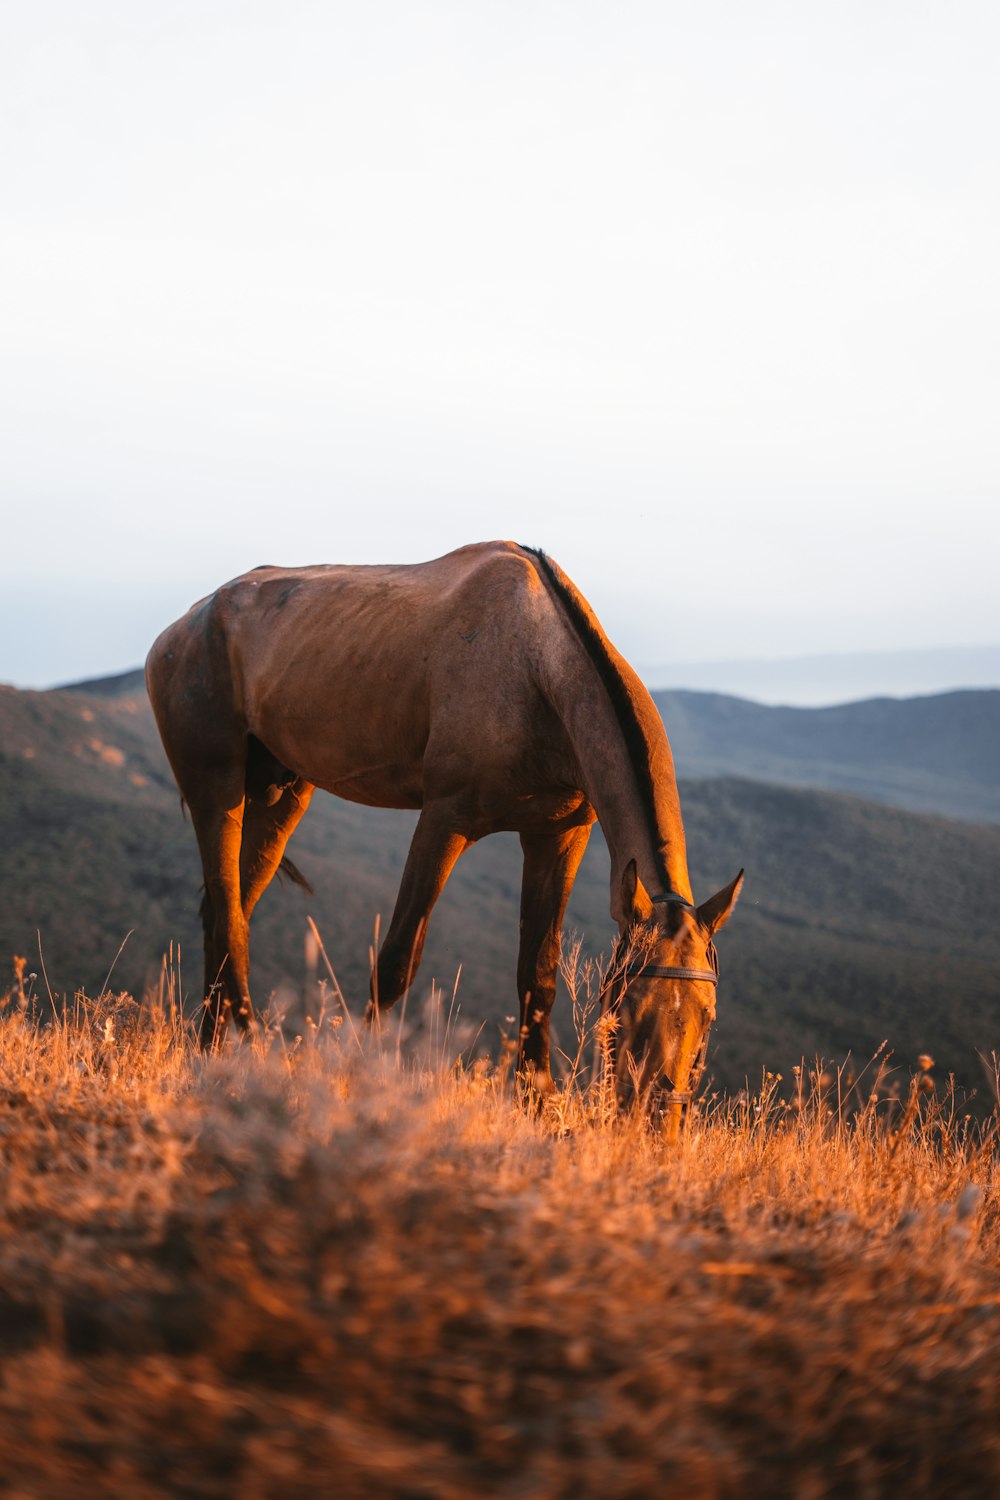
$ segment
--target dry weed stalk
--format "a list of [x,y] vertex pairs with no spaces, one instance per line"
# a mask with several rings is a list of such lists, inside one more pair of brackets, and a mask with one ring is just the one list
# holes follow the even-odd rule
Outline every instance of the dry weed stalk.
[[694,1495],[986,1493],[1000,1485],[1000,1186],[995,1125],[964,1118],[946,1088],[893,1100],[887,1053],[859,1073],[798,1065],[784,1091],[777,1073],[735,1099],[708,1099],[671,1149],[636,1114],[618,1115],[592,998],[605,978],[574,955],[569,963],[578,1027],[558,1102],[540,1114],[522,1108],[505,1064],[493,1068],[441,1000],[411,1038],[355,1036],[323,997],[294,1039],[272,1018],[251,1042],[204,1058],[179,1010],[179,954],[164,965],[157,991],[140,1006],[126,996],[78,997],[46,1024],[14,1002],[0,1012],[0,1142],[4,1171],[0,1218],[0,1436],[6,1484],[31,1496],[302,1495],[648,1496],[679,1487]]

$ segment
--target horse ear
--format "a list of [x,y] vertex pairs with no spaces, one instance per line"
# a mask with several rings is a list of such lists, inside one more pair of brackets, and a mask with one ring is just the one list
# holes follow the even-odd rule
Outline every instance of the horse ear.
[[721,928],[729,918],[739,896],[744,878],[744,872],[742,869],[737,876],[730,884],[701,904],[698,908],[698,918],[712,935]]
[[621,891],[622,895],[622,906],[627,920],[631,922],[648,922],[653,914],[653,906],[638,875],[636,861],[633,857],[628,863],[623,871]]

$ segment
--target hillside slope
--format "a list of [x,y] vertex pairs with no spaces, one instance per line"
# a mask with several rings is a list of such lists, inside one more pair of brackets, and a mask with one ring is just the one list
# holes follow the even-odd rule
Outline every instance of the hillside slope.
[[109,998],[56,1032],[8,1015],[0,1026],[3,1186],[0,1196],[0,1449],[5,1500],[317,1500],[641,1500],[679,1495],[698,1500],[987,1500],[1000,1490],[1000,1161],[980,1133],[944,1130],[933,1100],[905,1126],[888,1100],[861,1116],[807,1083],[790,1116],[772,1096],[707,1111],[673,1144],[606,1116],[601,1091],[564,1091],[546,1112],[526,1112],[495,1072],[454,1068],[450,1049],[399,1064],[325,1026],[295,1049],[264,1038],[205,1064],[190,1041],[162,1018]]
[[907,699],[880,698],[828,708],[773,707],[720,694],[660,690],[652,694],[667,726],[680,775],[696,776],[739,775],[775,783],[847,791],[889,804],[979,821],[1000,822],[1000,690],[974,690]]
[[[887,1036],[904,1059],[926,1049],[971,1084],[980,1081],[976,1051],[1000,1045],[1000,939],[995,920],[995,891],[1000,880],[1000,829],[948,822],[839,795],[722,779],[684,783],[682,793],[695,889],[702,896],[724,884],[741,864],[748,869],[746,895],[721,941],[723,975],[713,1063],[717,1078],[732,1085],[764,1065],[784,1071],[802,1054],[870,1053]],[[115,971],[115,985],[140,990],[152,981],[170,940],[181,942],[186,989],[196,999],[200,984],[197,856],[144,697],[103,698],[78,692],[32,693],[0,690],[0,956],[24,953],[35,970],[39,929],[49,981],[57,993],[100,986],[122,938],[135,929]],[[301,1002],[306,913],[315,915],[344,989],[360,1009],[375,914],[389,915],[415,815],[374,811],[318,795],[293,844],[294,856],[315,886],[315,896],[274,885],[254,922],[254,980],[258,1001],[280,986],[290,1004]],[[433,976],[450,992],[461,963],[459,998],[465,1015],[485,1019],[484,1039],[493,1043],[513,1010],[513,977],[518,917],[519,852],[516,839],[497,835],[463,857],[435,914],[420,982],[425,991]],[[610,941],[607,854],[595,836],[576,886],[567,924],[598,950]],[[567,1044],[569,1028],[564,1005],[557,1026]]]
[[[653,697],[667,725],[680,777],[738,776],[778,784],[844,791],[892,805],[976,821],[1000,823],[1000,690],[961,690],[916,698],[877,698],[825,708],[776,707],[720,693],[677,690],[654,690]],[[143,674],[139,670],[68,686],[64,691],[115,699],[143,693]]]

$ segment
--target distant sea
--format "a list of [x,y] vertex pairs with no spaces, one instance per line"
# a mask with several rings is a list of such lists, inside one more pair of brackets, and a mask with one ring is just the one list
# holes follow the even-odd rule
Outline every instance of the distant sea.
[[832,654],[783,658],[669,663],[633,663],[647,684],[654,689],[682,688],[731,694],[765,703],[799,706],[825,706],[875,697],[907,697],[966,688],[1000,688],[1000,645],[880,652]]

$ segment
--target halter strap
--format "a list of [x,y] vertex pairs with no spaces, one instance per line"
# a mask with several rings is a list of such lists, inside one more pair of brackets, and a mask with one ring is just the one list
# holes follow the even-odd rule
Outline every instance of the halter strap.
[[[700,981],[717,985],[719,978],[717,966],[711,969],[677,966],[667,966],[646,964],[639,960],[624,969],[625,978],[647,975],[651,977]],[[693,903],[673,891],[652,894],[648,898],[652,904],[674,904],[692,912],[697,910]],[[709,952],[710,961],[717,965],[715,955],[714,944],[710,943]]]
[[[620,975],[623,981],[642,975],[658,978],[687,980],[709,983],[717,987],[719,980],[718,962],[714,943],[709,940],[708,956],[712,969],[646,964],[640,959],[626,966]],[[668,1109],[690,1110],[706,1064],[709,1037],[707,1029],[703,1035],[699,1051],[690,1075],[688,1088],[684,1090],[673,1088],[661,1096],[664,1112]],[[652,894],[648,898],[652,904],[674,904],[693,912],[698,910],[692,903],[674,891]]]
[[640,975],[661,978],[702,981],[717,985],[720,975],[714,970],[689,967],[644,964],[641,960],[623,970],[626,977],[636,977]]
[[[712,969],[646,964],[640,959],[626,966],[620,973],[621,988],[618,992],[619,1003],[629,978],[644,975],[660,978],[688,980],[709,983],[716,987],[719,981],[718,960],[714,944],[710,940],[707,952]],[[681,1090],[672,1087],[661,1095],[662,1111],[679,1110],[683,1113],[691,1109],[706,1065],[709,1037],[707,1028],[703,1034],[697,1056],[690,1072],[687,1089]],[[649,899],[665,904],[678,904],[693,910],[692,904],[674,893],[663,893]]]
[[678,894],[673,892],[651,894],[647,897],[652,904],[676,904],[681,906],[686,909],[694,911],[697,909],[694,904]]

